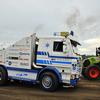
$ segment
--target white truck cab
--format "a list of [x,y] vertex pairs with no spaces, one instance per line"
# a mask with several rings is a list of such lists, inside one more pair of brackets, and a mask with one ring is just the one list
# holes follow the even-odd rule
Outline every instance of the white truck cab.
[[77,45],[81,45],[80,44],[77,40],[77,38],[72,31],[70,34],[67,32],[62,32],[58,33],[54,33],[54,36],[50,37],[42,37],[36,38],[36,34],[34,34],[29,37],[24,38],[10,46],[7,49],[0,51],[0,85],[4,85],[8,82],[7,79],[19,80],[23,81],[27,81],[35,83],[39,82],[41,88],[46,91],[54,91],[59,85],[59,83],[62,83],[64,87],[72,87],[77,84],[80,83],[81,78],[82,64],[81,66],[82,60],[78,50]]

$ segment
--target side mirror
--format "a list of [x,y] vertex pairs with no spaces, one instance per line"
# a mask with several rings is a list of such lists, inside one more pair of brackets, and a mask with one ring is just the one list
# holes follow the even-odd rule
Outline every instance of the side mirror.
[[63,45],[63,51],[64,53],[68,52],[67,46],[65,45]]
[[63,42],[63,45],[66,45],[66,42]]

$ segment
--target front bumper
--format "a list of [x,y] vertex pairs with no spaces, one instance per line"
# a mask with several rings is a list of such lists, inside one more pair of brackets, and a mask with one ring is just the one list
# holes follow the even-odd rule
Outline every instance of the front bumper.
[[63,87],[67,88],[71,87],[75,87],[73,86],[79,83],[80,83],[81,77],[81,75],[78,79],[70,80],[70,85],[65,84],[67,85],[64,84]]
[[79,79],[70,80],[70,85],[73,86],[79,83],[81,79],[81,77],[77,78]]

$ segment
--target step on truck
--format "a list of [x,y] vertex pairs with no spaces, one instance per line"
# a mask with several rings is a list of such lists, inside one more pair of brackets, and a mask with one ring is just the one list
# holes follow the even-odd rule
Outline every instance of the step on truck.
[[36,33],[30,36],[31,37],[26,37],[15,43],[7,48],[0,51],[0,85],[6,85],[8,82],[8,80],[16,80],[32,82],[35,84],[35,83],[39,83],[39,84],[42,89],[42,90],[49,91],[53,91],[57,89],[59,85],[59,84],[63,84],[63,87],[72,87],[77,84],[79,84],[81,79],[82,64],[82,59],[80,55],[78,50],[77,45],[81,45],[80,44],[77,40],[77,36],[75,35],[73,31],[72,30],[70,34],[67,32],[54,33],[54,36],[49,37],[42,37],[38,38],[36,37]]

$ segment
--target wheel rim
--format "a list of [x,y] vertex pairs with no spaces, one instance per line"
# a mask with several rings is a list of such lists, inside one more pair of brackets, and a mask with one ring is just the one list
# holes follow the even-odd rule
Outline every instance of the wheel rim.
[[46,88],[50,88],[52,85],[52,79],[50,77],[46,76],[44,77],[43,77],[42,81],[42,85]]
[[2,73],[0,71],[0,81],[2,77]]
[[99,74],[99,70],[96,68],[91,68],[89,72],[89,74],[92,78],[96,78]]

